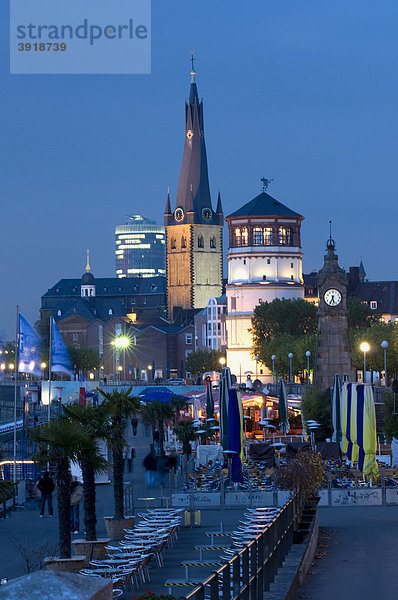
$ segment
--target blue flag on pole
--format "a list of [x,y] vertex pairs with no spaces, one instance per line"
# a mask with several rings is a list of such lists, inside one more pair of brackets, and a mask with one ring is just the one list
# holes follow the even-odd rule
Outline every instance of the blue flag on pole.
[[34,329],[23,315],[19,313],[18,336],[18,372],[23,373],[28,373],[39,376],[41,375],[40,359],[41,343],[41,339]]
[[52,341],[51,364],[51,372],[62,372],[72,376],[74,372],[73,365],[67,349],[63,339],[55,322],[53,320],[52,333]]

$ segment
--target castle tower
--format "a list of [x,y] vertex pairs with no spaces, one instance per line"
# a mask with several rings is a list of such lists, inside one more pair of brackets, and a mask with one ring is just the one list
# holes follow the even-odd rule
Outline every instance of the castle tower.
[[277,298],[295,299],[304,297],[302,270],[302,255],[300,233],[301,223],[304,217],[285,206],[265,192],[265,183],[262,193],[226,218],[229,230],[227,302],[227,364],[238,378],[246,371],[257,372],[258,378],[265,382],[270,379],[268,370],[261,366],[257,369],[253,354],[253,344],[250,332],[252,318],[255,306],[262,302],[271,302]]
[[90,252],[87,248],[87,262],[85,272],[82,277],[81,284],[81,297],[87,298],[95,296],[96,288],[95,283],[95,279],[92,273],[91,274],[91,269],[89,259]]
[[172,213],[170,197],[168,192],[164,217],[166,232],[166,253],[167,299],[169,318],[173,318],[174,308],[179,307],[184,309],[201,308],[206,306],[208,298],[212,296],[217,297],[222,294],[222,237],[223,215],[220,194],[215,212],[213,211],[210,192],[203,120],[203,100],[199,101],[195,72],[192,68],[189,100],[185,102],[185,137],[183,159],[178,188],[175,209]]

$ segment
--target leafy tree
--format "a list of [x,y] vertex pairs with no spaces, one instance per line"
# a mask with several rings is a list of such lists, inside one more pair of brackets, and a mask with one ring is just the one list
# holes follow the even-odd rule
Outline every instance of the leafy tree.
[[356,297],[347,297],[348,323],[350,330],[357,330],[372,326],[372,325],[380,320],[380,317],[372,311],[367,303]]
[[101,357],[97,351],[89,347],[85,346],[77,347],[73,346],[69,346],[68,351],[71,358],[72,362],[77,370],[85,371],[89,371],[100,368],[101,363]]
[[383,395],[384,405],[384,432],[386,436],[388,442],[391,443],[393,437],[398,439],[398,395],[394,400],[394,394],[390,392]]
[[224,353],[214,350],[207,351],[199,350],[198,351],[190,353],[186,359],[186,370],[195,376],[201,375],[206,372],[215,371],[220,371],[221,368],[220,359],[224,357]]
[[332,424],[332,409],[330,393],[329,389],[325,391],[316,386],[308,386],[305,391],[302,398],[301,407],[302,412],[306,421],[311,420],[317,421],[321,426],[316,432],[317,437],[322,438],[330,437],[333,431]]
[[174,428],[174,432],[177,438],[182,444],[183,455],[189,458],[192,452],[191,442],[195,440],[195,430],[192,421],[182,421]]
[[61,417],[50,421],[36,428],[30,430],[30,437],[39,444],[39,451],[36,457],[41,464],[55,464],[56,468],[57,498],[59,522],[59,542],[61,558],[71,558],[70,503],[71,472],[70,471],[71,461],[78,461],[79,453],[84,450],[95,451],[96,443],[89,428]]
[[123,449],[126,444],[123,436],[125,420],[131,416],[135,415],[141,411],[141,403],[139,398],[132,396],[132,387],[128,388],[116,389],[111,392],[104,391],[102,388],[98,390],[104,399],[105,409],[110,415],[110,421],[108,437],[112,451],[113,461],[113,473],[114,495],[115,511],[114,516],[115,520],[124,520],[123,492],[124,470]]
[[296,337],[301,337],[308,335],[315,334],[317,330],[317,309],[313,304],[301,299],[276,299],[271,302],[262,302],[255,307],[252,319],[252,326],[251,331],[256,353],[260,351],[261,346],[272,339],[281,335],[288,335]]
[[353,363],[357,369],[363,370],[363,353],[360,349],[360,344],[365,341],[369,343],[370,349],[366,356],[366,365],[369,370],[380,371],[384,370],[384,352],[381,346],[381,342],[385,340],[390,344],[387,353],[387,369],[390,375],[398,372],[398,331],[397,326],[393,323],[386,323],[378,321],[369,327],[359,329],[355,329],[350,332],[350,337],[351,355]]
[[[84,494],[84,505],[86,540],[96,540],[96,495],[95,474],[108,471],[110,464],[103,458],[97,443],[91,448],[83,448],[77,452],[78,461],[82,471]],[[64,405],[63,410],[66,417],[73,423],[83,426],[89,430],[93,440],[107,439],[109,431],[109,419],[110,415],[105,403],[98,406],[89,405],[85,406],[76,403],[69,405]]]
[[146,404],[142,409],[142,418],[145,423],[152,426],[153,431],[157,427],[159,431],[159,436],[160,452],[163,456],[164,452],[165,431],[168,425],[172,425],[175,411],[171,403],[165,403],[156,400]]
[[269,370],[272,370],[272,355],[276,355],[275,366],[275,370],[279,376],[288,376],[290,372],[290,361],[288,354],[293,352],[292,368],[294,375],[303,372],[307,369],[307,359],[305,354],[308,349],[311,353],[312,361],[314,360],[316,351],[316,336],[313,334],[299,337],[289,334],[282,334],[273,338],[269,342],[264,343],[257,347],[257,354],[261,363],[267,366]]

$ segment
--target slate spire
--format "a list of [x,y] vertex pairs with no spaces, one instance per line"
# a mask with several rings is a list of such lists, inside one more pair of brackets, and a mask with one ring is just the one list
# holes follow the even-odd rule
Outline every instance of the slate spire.
[[217,206],[216,210],[216,214],[223,214],[222,204],[220,190],[218,193]]
[[170,190],[168,187],[167,199],[166,201],[165,212],[164,214],[168,216],[171,215],[172,215],[171,209],[170,196]]

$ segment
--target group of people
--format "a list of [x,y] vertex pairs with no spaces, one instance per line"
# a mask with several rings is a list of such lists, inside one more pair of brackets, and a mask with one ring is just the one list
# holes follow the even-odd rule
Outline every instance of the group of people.
[[[53,479],[48,471],[45,471],[35,486],[33,481],[29,491],[32,499],[39,500],[40,514],[40,518],[44,518],[45,514],[45,508],[47,503],[48,516],[52,518],[54,516],[53,511],[53,493],[55,489],[55,484]],[[70,523],[71,531],[75,534],[79,533],[80,525],[79,511],[80,503],[84,495],[83,484],[78,480],[76,476],[72,476],[70,492],[70,500],[71,508]],[[36,489],[41,494],[39,499]]]
[[157,455],[153,446],[151,446],[150,452],[145,457],[143,463],[144,467],[146,470],[146,482],[148,488],[153,488],[158,483],[162,486],[167,485],[167,477],[170,471],[176,472],[178,465],[178,458],[175,451],[168,455]]

